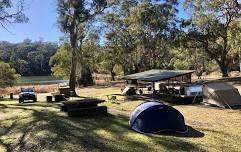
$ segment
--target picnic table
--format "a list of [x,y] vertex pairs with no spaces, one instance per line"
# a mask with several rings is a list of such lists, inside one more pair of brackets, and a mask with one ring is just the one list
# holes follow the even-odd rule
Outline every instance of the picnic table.
[[71,117],[86,116],[95,115],[106,114],[107,112],[107,107],[105,106],[98,106],[99,103],[105,102],[105,100],[103,100],[95,98],[86,98],[84,99],[72,101],[65,101],[61,102],[61,111],[68,112],[68,115]]
[[65,101],[61,102],[61,111],[66,111],[67,113],[68,109],[69,108],[84,108],[93,107],[97,106],[99,103],[105,102],[105,100],[98,99],[96,98],[87,98],[78,100],[70,101]]

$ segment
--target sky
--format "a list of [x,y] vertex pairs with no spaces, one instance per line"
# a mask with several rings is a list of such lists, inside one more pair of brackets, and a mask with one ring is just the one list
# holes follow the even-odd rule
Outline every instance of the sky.
[[0,41],[7,41],[15,43],[20,42],[27,38],[30,39],[34,40],[38,40],[42,39],[45,41],[58,41],[60,36],[63,35],[58,28],[57,23],[57,21],[56,0],[26,0],[25,9],[25,13],[28,18],[29,18],[29,22],[28,23],[20,24],[14,24],[7,27],[10,32],[9,32],[4,29],[0,27]]
[[[63,35],[58,28],[57,23],[57,17],[58,15],[56,9],[56,0],[26,0],[25,9],[25,13],[28,18],[29,18],[29,22],[27,23],[21,24],[17,24],[9,25],[8,28],[9,32],[6,30],[0,27],[0,41],[8,41],[14,43],[22,42],[25,39],[30,39],[34,41],[43,40],[45,41],[58,42],[60,37]],[[188,16],[189,15],[185,13],[182,8],[182,1],[184,0],[180,0],[180,3],[178,7],[179,11],[178,16],[180,17],[184,17],[184,18]]]

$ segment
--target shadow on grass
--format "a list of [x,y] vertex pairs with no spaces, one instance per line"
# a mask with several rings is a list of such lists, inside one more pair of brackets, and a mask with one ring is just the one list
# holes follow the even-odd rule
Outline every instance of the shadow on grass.
[[166,132],[162,132],[156,133],[159,135],[168,136],[179,137],[194,138],[200,138],[204,137],[204,133],[201,132],[189,126],[186,126],[188,130],[188,132],[186,133],[180,133]]
[[18,101],[18,98],[12,98],[14,99],[6,98],[0,98],[0,102],[4,101],[2,102],[7,101]]
[[[133,151],[152,151],[156,150],[154,145],[150,146],[148,143],[150,139],[156,144],[161,145],[164,149],[177,151],[181,149],[187,151],[195,151],[200,150],[198,146],[183,140],[180,138],[175,138],[168,135],[145,135],[139,134],[131,130],[128,124],[129,117],[122,115],[115,115],[109,114],[104,117],[82,118],[69,118],[65,113],[50,110],[41,104],[39,105],[35,104],[34,106],[39,106],[36,110],[36,108],[19,104],[14,105],[8,105],[2,106],[2,110],[9,111],[10,108],[13,111],[17,109],[24,110],[22,111],[27,112],[31,116],[26,118],[17,117],[10,127],[5,127],[3,133],[1,130],[1,136],[6,136],[11,139],[9,132],[14,132],[14,134],[22,134],[19,138],[10,143],[3,140],[5,138],[0,138],[0,144],[8,151],[52,151],[62,151],[66,150],[71,151],[122,151],[126,152]],[[194,131],[191,131],[189,136],[194,138],[194,134],[199,134]],[[140,137],[147,138],[146,141],[140,140],[136,140]],[[38,135],[43,131],[44,135]],[[0,122],[5,122],[2,119]]]

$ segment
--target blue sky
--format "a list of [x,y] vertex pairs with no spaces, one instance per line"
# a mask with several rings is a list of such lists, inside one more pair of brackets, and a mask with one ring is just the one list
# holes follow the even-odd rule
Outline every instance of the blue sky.
[[[27,38],[33,40],[37,40],[42,39],[45,41],[53,41],[57,42],[59,39],[59,37],[63,35],[58,28],[57,23],[56,1],[57,0],[26,0],[26,10],[25,12],[29,19],[29,22],[26,24],[16,24],[8,26],[9,31],[11,31],[11,33],[0,27],[0,41],[7,41],[15,43],[20,42]],[[181,4],[183,0],[180,0],[179,8],[179,12],[178,16],[182,17],[186,17],[187,15],[182,9],[182,4]]]
[[28,17],[30,21],[26,24],[16,24],[8,26],[9,31],[11,31],[11,33],[2,28],[0,28],[0,41],[5,40],[3,41],[17,42],[21,42],[25,39],[28,38],[34,40],[38,40],[41,38],[45,40],[43,41],[58,41],[60,36],[62,35],[57,26],[57,19],[56,4],[56,0],[26,0],[26,9],[25,13]]

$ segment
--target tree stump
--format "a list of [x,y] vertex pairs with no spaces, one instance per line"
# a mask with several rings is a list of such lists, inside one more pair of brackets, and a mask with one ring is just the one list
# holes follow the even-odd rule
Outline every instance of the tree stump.
[[10,93],[10,99],[13,99],[13,93]]
[[55,98],[55,102],[65,101],[66,100],[64,94],[58,94],[60,95],[55,95],[54,98]]
[[52,97],[53,96],[46,96],[46,101],[49,102],[53,102]]

